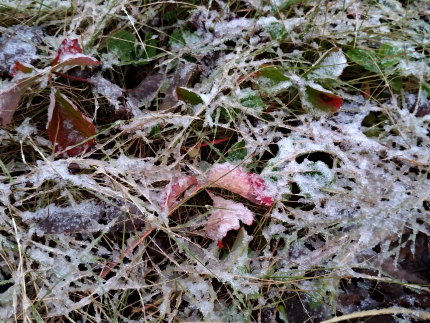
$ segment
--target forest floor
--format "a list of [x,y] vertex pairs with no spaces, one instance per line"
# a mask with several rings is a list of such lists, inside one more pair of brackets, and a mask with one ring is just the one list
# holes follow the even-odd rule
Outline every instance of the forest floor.
[[0,321],[6,322],[147,322],[215,321],[230,322],[409,322],[430,321],[430,9],[428,1],[365,0],[216,0],[164,1],[0,0]]

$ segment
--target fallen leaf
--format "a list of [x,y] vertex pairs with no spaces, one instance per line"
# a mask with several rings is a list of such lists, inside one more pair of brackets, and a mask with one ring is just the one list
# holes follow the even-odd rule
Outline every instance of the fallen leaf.
[[227,234],[228,231],[233,230],[238,230],[240,227],[240,221],[250,226],[253,222],[254,214],[241,203],[234,202],[215,195],[209,192],[209,194],[213,201],[213,207],[211,210],[211,214],[208,219],[205,227],[205,231],[208,238],[218,242],[218,246],[222,248],[222,242],[220,242]]
[[33,66],[29,64],[24,64],[17,61],[12,67],[10,73],[10,75],[14,77],[15,76],[19,73],[27,74],[31,73],[35,70]]
[[260,176],[246,171],[230,163],[225,163],[223,164],[214,164],[208,173],[207,178],[209,187],[217,187],[225,189],[240,195],[254,203],[265,206],[270,206],[274,204],[274,199],[265,182]]
[[176,97],[177,93],[177,87],[186,87],[193,76],[196,72],[197,68],[195,64],[180,64],[176,69],[171,82],[166,92],[166,97],[160,106],[160,110],[165,110],[176,107],[179,102],[178,98]]
[[15,112],[18,107],[22,97],[26,91],[28,87],[38,82],[38,77],[31,77],[29,78],[25,78],[11,83],[11,86],[3,90],[0,90],[0,125],[5,126],[11,123],[13,116]]
[[197,178],[191,175],[189,176],[184,176],[177,178],[173,179],[164,189],[161,193],[160,206],[163,210],[167,210],[171,208],[175,203],[180,196],[189,188],[194,185],[198,184]]
[[160,73],[147,76],[138,86],[133,89],[127,91],[131,97],[137,100],[146,100],[151,101],[155,96],[158,92],[162,84],[166,77]]
[[67,65],[81,65],[86,66],[97,65],[101,63],[94,58],[90,56],[84,55],[82,49],[79,44],[77,39],[67,40],[69,39],[64,39],[61,44],[57,52],[57,54],[53,61],[52,60],[53,70]]
[[78,109],[70,100],[59,92],[54,90],[52,90],[50,97],[50,105],[48,111],[48,116],[47,133],[50,141],[54,143],[54,151],[62,151],[71,146],[77,146],[67,150],[65,153],[69,156],[76,156],[95,144],[95,140],[93,139],[87,140],[96,134],[96,129],[92,122],[85,116]]
[[343,99],[340,97],[332,93],[319,90],[313,88],[309,86],[306,89],[306,94],[307,100],[311,103],[314,108],[327,112],[335,113],[339,110],[343,103]]

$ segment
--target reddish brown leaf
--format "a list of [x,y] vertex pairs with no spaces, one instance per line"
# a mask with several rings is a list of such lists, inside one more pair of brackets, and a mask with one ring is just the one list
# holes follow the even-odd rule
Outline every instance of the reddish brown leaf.
[[217,241],[220,248],[222,247],[222,239],[226,236],[228,231],[233,230],[238,230],[240,227],[240,221],[248,225],[253,224],[254,214],[241,203],[234,202],[209,193],[213,201],[213,207],[205,228],[206,235],[211,239]]
[[67,40],[69,39],[64,39],[59,48],[57,54],[52,63],[52,65],[56,68],[68,65],[82,65],[86,66],[97,65],[101,63],[94,58],[86,55],[82,54],[82,49],[79,44],[77,39]]
[[270,206],[274,203],[274,199],[265,182],[262,178],[255,174],[246,171],[229,163],[222,164],[214,164],[208,174],[209,187],[219,187],[230,191],[240,195],[254,203],[265,206]]
[[331,93],[318,90],[308,86],[306,89],[306,93],[308,101],[312,104],[313,107],[326,112],[331,112],[333,113],[338,111],[343,103],[343,99],[336,95]]
[[23,64],[17,61],[12,67],[10,73],[11,76],[15,76],[16,75],[20,72],[26,74],[28,74],[34,71],[34,67],[29,64]]
[[11,122],[16,109],[18,108],[21,99],[28,87],[38,82],[38,77],[32,77],[28,78],[22,79],[14,83],[12,83],[10,87],[0,91],[0,125],[3,126],[7,125]]
[[160,205],[163,210],[167,210],[172,207],[180,196],[189,188],[194,185],[198,184],[197,178],[194,176],[184,176],[177,178],[173,179],[164,189],[161,194]]
[[80,112],[76,106],[66,97],[60,93],[53,90],[50,97],[50,104],[48,112],[48,119],[47,132],[49,140],[53,142],[55,151],[63,151],[68,147],[78,145],[78,146],[68,149],[65,153],[70,156],[74,156],[83,152],[96,143],[94,139],[87,140],[96,134],[96,129],[92,122]]

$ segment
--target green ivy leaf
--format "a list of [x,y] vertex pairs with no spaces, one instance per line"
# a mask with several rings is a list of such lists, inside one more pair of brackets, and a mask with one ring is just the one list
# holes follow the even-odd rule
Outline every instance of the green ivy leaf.
[[404,51],[388,43],[384,43],[386,44],[382,44],[380,48],[378,49],[377,54],[380,58],[379,64],[382,69],[385,69],[389,67],[393,66],[399,63],[403,52]]
[[109,52],[112,52],[117,55],[119,59],[123,62],[128,62],[132,61],[135,57],[135,45],[136,39],[135,34],[124,30],[121,30],[114,33],[108,38],[107,43],[107,48]]
[[352,49],[348,50],[347,55],[352,61],[370,71],[375,73],[379,73],[379,69],[376,62],[378,61],[378,59],[376,55],[375,55],[373,51],[355,48],[356,49]]
[[262,109],[264,105],[259,93],[249,88],[246,88],[241,90],[240,103],[244,106],[249,108],[258,109]]

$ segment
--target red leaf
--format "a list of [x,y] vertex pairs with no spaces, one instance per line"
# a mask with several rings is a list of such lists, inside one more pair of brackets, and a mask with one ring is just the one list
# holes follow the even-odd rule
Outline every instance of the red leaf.
[[343,104],[343,99],[336,95],[331,93],[318,90],[308,86],[306,89],[307,98],[314,108],[322,110],[326,112],[337,112]]
[[26,90],[29,87],[39,81],[37,76],[21,79],[11,85],[10,87],[0,91],[0,125],[3,126],[7,125],[11,122],[16,109],[18,108],[20,101]]
[[240,168],[228,163],[222,164],[214,164],[208,174],[209,186],[223,188],[240,195],[254,203],[265,206],[270,206],[274,203],[274,199],[265,182],[262,178],[255,174],[245,171]]
[[50,141],[54,142],[54,151],[64,151],[67,147],[79,145],[68,150],[64,153],[70,156],[74,156],[83,152],[95,144],[95,139],[87,140],[96,134],[96,129],[92,122],[80,112],[76,106],[66,97],[58,92],[51,91],[50,104],[48,112],[48,118],[47,133]]
[[194,176],[184,176],[177,178],[173,179],[164,189],[161,194],[160,205],[163,210],[167,210],[171,208],[175,203],[178,198],[190,187],[198,184],[197,178]]
[[67,40],[69,39],[64,39],[61,44],[57,52],[57,54],[52,63],[53,66],[60,67],[67,65],[82,65],[86,66],[97,65],[101,63],[95,59],[89,56],[82,54],[82,49],[79,44],[77,39]]
[[34,67],[29,64],[23,64],[17,61],[12,67],[9,74],[12,76],[16,76],[19,72],[26,74],[28,74],[34,71]]

